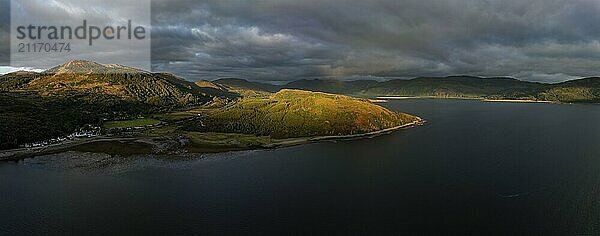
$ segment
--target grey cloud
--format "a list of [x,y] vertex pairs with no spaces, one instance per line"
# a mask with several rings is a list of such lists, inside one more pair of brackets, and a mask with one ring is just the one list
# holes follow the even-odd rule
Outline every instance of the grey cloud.
[[[221,0],[217,1],[157,1],[159,15],[179,15],[174,18],[163,18],[162,25],[183,25],[189,29],[208,27],[215,31],[205,32],[180,46],[202,55],[203,65],[197,67],[197,71],[228,68],[229,73],[256,79],[295,79],[299,77],[315,77],[386,76],[399,77],[429,75],[469,74],[487,76],[520,76],[525,79],[540,80],[546,75],[553,82],[562,74],[566,80],[578,76],[591,76],[600,64],[596,39],[600,36],[600,29],[595,26],[595,22],[600,22],[600,3],[596,1],[530,0],[485,1],[465,0],[407,0],[403,1],[389,0],[359,1],[333,0],[308,0],[304,1],[282,0],[242,1]],[[258,29],[263,36],[284,35],[295,40],[286,44],[252,45],[252,38],[219,37],[217,31],[234,37],[244,32],[233,32],[237,29]],[[320,45],[313,48],[306,45]],[[190,61],[200,59],[191,57]]]
[[152,56],[154,70],[168,71],[187,76],[192,80],[234,76],[257,80],[280,81],[311,77],[356,78],[411,77],[416,76],[465,74],[485,76],[514,76],[528,80],[552,82],[581,77],[597,75],[596,68],[600,67],[600,27],[595,26],[600,20],[600,2],[593,0],[381,0],[362,1],[332,0],[152,0],[153,41]]

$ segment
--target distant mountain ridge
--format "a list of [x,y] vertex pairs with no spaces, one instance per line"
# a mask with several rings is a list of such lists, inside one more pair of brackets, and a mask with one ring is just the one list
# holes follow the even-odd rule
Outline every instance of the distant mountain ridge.
[[269,92],[276,92],[280,90],[281,89],[279,86],[265,83],[255,82],[251,82],[243,79],[231,78],[222,78],[214,81],[215,83],[223,85],[233,90],[255,90]]
[[[421,77],[405,80],[398,79],[380,82],[373,80],[365,80],[347,81],[318,79],[293,81],[281,86],[277,86],[278,89],[299,89],[320,92],[334,93],[361,96],[391,96],[414,97],[455,98],[469,98],[492,99],[532,100],[564,102],[600,103],[600,78],[587,78],[552,84],[547,84],[523,81],[507,77],[495,77],[489,78],[470,76],[449,76],[447,77]],[[250,89],[258,88],[264,90],[268,86],[271,90],[274,85],[262,83],[245,81],[253,85]],[[228,81],[217,80],[213,82],[228,86]],[[238,79],[235,84],[241,84]]]
[[376,86],[378,82],[373,80],[360,80],[350,81],[328,80],[317,79],[311,80],[304,79],[291,82],[286,84],[283,88],[294,89],[298,89],[314,91],[334,93],[343,94],[356,94],[361,91],[372,87]]
[[282,89],[294,89],[360,96],[396,96],[450,98],[513,99],[519,99],[562,102],[575,102],[596,103],[600,102],[600,91],[599,78],[592,77],[553,84],[546,84],[523,81],[507,77],[495,77],[489,78],[470,76],[424,77],[404,80],[400,79],[386,81],[364,80],[347,81],[328,79],[303,79],[280,85],[250,81],[236,78],[223,78],[212,81],[201,80],[193,83],[169,73],[152,73],[121,65],[108,65],[82,60],[74,60],[40,73],[30,72],[16,72],[0,76],[0,91],[22,90],[39,92],[44,95],[72,92],[91,94],[142,103],[150,105],[167,107],[206,103],[216,98],[234,98],[239,95],[250,96],[276,92]]

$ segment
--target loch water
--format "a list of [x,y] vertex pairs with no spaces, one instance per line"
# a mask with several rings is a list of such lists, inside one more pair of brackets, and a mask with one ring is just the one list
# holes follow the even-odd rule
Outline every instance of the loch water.
[[600,235],[600,106],[576,104],[499,103],[463,100],[408,99],[391,101],[382,105],[392,109],[417,115],[427,120],[428,124],[373,138],[317,143],[273,150],[212,154],[189,160],[167,160],[163,158],[142,157],[111,160],[99,155],[68,153],[27,159],[16,162],[0,162],[0,234],[66,234],[105,235],[142,234],[217,235],[231,234],[280,235],[294,234],[391,235],[408,234],[441,235]]

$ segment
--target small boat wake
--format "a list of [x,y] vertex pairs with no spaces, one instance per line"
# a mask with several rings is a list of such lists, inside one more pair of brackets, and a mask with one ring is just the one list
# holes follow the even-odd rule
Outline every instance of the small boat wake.
[[530,191],[517,193],[503,194],[498,194],[498,198],[499,197],[507,199],[512,199],[524,197],[528,195],[530,195],[544,191],[549,188],[545,187],[542,187]]
[[501,197],[504,198],[517,198],[521,196],[520,192],[519,194],[502,195],[498,195]]

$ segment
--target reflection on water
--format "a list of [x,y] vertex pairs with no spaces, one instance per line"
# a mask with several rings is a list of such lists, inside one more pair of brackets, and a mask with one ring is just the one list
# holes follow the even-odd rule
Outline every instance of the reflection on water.
[[33,234],[56,233],[129,234],[281,234],[291,232],[299,234],[360,234],[379,235],[407,233],[438,234],[570,235],[583,234],[600,235],[600,139],[600,105],[528,104],[426,99],[393,101],[384,106],[418,115],[428,120],[426,125],[370,139],[318,143],[275,150],[239,152],[203,155],[183,160],[171,160],[160,157],[136,156],[121,159],[110,155],[72,152],[0,164],[0,234],[28,233]]

